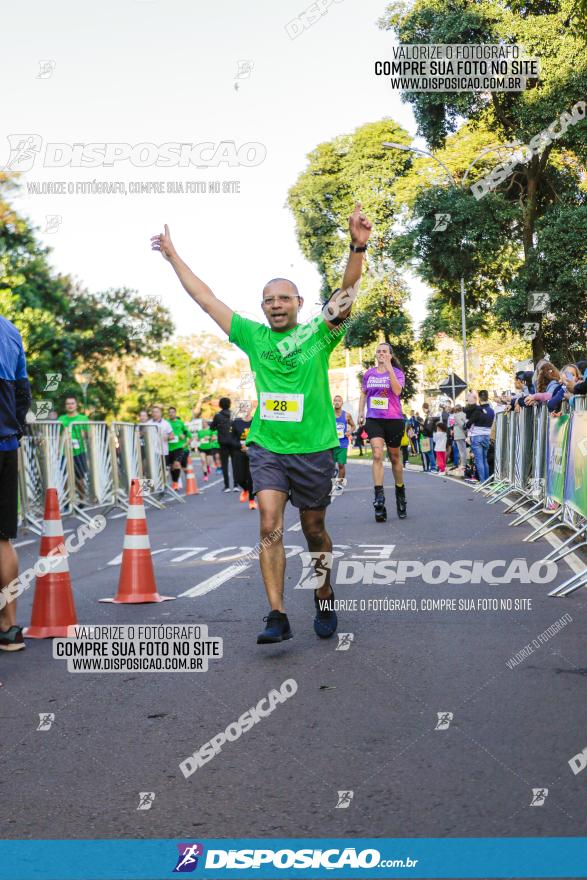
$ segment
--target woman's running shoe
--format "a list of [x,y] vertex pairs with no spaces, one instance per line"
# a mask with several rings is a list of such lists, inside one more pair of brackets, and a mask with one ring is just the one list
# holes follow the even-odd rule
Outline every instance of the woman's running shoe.
[[378,486],[375,490],[375,497],[373,503],[376,522],[385,522],[387,518],[387,513],[385,505],[385,497],[383,489]]
[[407,502],[406,498],[405,485],[399,486],[396,485],[395,489],[396,501],[397,513],[399,518],[407,518]]
[[240,495],[239,500],[241,503],[246,503],[249,499],[249,495],[248,491],[244,490],[242,490]]

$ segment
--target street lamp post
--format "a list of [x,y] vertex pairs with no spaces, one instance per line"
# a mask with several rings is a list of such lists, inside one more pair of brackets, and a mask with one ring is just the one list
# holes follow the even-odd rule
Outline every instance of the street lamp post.
[[[503,148],[517,148],[521,142],[515,142],[493,145],[482,150],[473,160],[466,169],[460,185],[456,180],[453,174],[445,163],[436,156],[428,151],[408,145],[390,142],[385,142],[382,147],[390,149],[397,149],[408,152],[418,153],[427,156],[437,162],[444,170],[450,183],[455,189],[459,188],[463,191],[465,182],[470,171],[479,158],[492,151]],[[460,283],[461,313],[461,323],[463,350],[463,359],[464,381],[468,387],[468,369],[466,323],[465,296],[465,285],[464,278],[461,274]]]

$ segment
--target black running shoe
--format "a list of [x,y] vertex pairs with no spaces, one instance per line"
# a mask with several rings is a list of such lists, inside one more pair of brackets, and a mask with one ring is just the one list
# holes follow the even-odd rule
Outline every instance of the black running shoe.
[[385,504],[385,497],[383,489],[375,489],[375,497],[373,503],[375,514],[375,518],[377,522],[385,522],[387,516]]
[[288,618],[286,614],[273,609],[266,618],[262,618],[267,624],[264,630],[257,636],[257,644],[264,644],[277,643],[292,638],[293,634],[291,630]]
[[397,513],[399,518],[407,518],[407,503],[405,490],[405,486],[400,487],[396,486],[395,489],[396,501]]
[[331,596],[325,599],[320,599],[317,595],[317,591],[314,591],[314,599],[316,610],[316,615],[314,621],[314,630],[319,637],[325,639],[332,637],[336,631],[337,627],[337,616],[334,607],[334,592],[332,591]]

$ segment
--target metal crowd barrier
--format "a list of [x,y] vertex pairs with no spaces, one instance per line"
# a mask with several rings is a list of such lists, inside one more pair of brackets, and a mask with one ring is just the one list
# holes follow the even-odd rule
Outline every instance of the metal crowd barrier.
[[65,431],[59,422],[50,420],[37,420],[25,426],[25,433],[20,442],[19,455],[19,489],[20,523],[22,527],[38,534],[42,533],[46,489],[50,487],[56,488],[61,516],[74,514],[75,499],[72,490],[74,483],[74,468],[70,434]]
[[127,510],[130,493],[131,481],[136,478],[141,481],[143,501],[155,507],[162,509],[165,505],[150,494],[150,482],[145,478],[144,459],[144,442],[139,425],[122,422],[114,422],[111,426],[114,446],[113,455],[113,461],[116,473],[118,504]]
[[[568,438],[566,463],[565,486],[564,523],[574,531],[568,539],[558,547],[555,554],[549,554],[548,558],[556,562],[569,553],[581,548],[587,547],[587,540],[583,540],[579,543],[572,543],[579,537],[585,538],[587,531],[587,491],[586,487],[587,471],[587,399],[584,395],[572,398],[574,407],[571,416],[571,423]],[[564,597],[574,592],[582,586],[587,585],[587,566],[550,592],[550,596]]]
[[[572,407],[563,401],[562,416],[556,421],[551,418],[546,404],[523,408],[519,413],[509,411],[497,414],[496,421],[494,476],[480,488],[487,496],[490,504],[514,493],[520,497],[507,509],[512,512],[529,503],[530,508],[523,510],[510,525],[522,524],[540,512],[549,517],[522,540],[532,542],[561,527],[571,530],[570,537],[544,557],[544,561],[558,561],[568,554],[587,545],[587,540],[576,541],[587,536],[587,411],[587,398],[583,396],[572,397]],[[587,567],[550,592],[549,596],[566,596],[587,583]]]
[[159,432],[157,425],[141,424],[136,426],[139,434],[142,452],[142,460],[144,476],[149,482],[149,493],[147,497],[155,500],[165,498],[179,501],[185,504],[185,499],[178,494],[168,483],[168,472],[161,444]]
[[[81,432],[84,439],[85,451],[85,461],[82,455],[73,455],[75,486],[77,501],[74,507],[78,516],[90,520],[87,511],[92,510],[103,509],[107,511],[118,504],[117,474],[113,462],[115,457],[113,436],[106,422],[89,422],[81,425]],[[69,425],[69,431],[73,430],[73,425]]]
[[110,425],[104,422],[73,423],[66,429],[57,420],[36,420],[26,426],[19,450],[19,525],[41,535],[46,491],[50,487],[56,488],[62,517],[72,515],[88,523],[95,511],[106,513],[114,507],[127,508],[132,478],[142,479],[144,502],[164,509],[163,498],[186,502],[168,483],[168,475],[157,427],[153,425],[138,425],[116,422]]

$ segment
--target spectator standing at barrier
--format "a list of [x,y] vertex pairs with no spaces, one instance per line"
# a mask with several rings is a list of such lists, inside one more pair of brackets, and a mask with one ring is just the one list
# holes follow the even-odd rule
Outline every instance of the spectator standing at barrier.
[[467,461],[466,432],[465,428],[467,419],[465,414],[461,405],[457,404],[455,408],[453,431],[454,442],[458,450],[458,473],[454,475],[464,476],[464,471]]
[[[237,447],[234,435],[232,431],[232,414],[230,409],[231,403],[230,398],[222,397],[219,401],[220,410],[213,418],[211,424],[212,430],[217,432],[220,449],[220,456],[222,471],[224,482],[224,492],[230,492],[229,465],[229,460],[232,466],[233,482],[233,491],[238,491],[238,487],[236,484],[234,455]],[[240,441],[237,446],[240,450]]]
[[442,419],[440,419],[437,424],[433,435],[435,454],[439,473],[446,474],[446,457],[447,441],[448,437],[447,432],[447,428]]
[[552,397],[560,391],[564,394],[565,386],[561,379],[561,375],[551,362],[544,362],[540,368],[537,375],[535,393],[527,395],[524,402],[526,406],[532,406],[550,401]]
[[172,483],[174,489],[179,488],[179,479],[182,468],[184,472],[184,482],[187,486],[187,463],[189,452],[189,442],[192,436],[191,433],[181,418],[178,417],[176,407],[168,406],[168,420],[173,432],[175,439],[169,442],[169,458]]
[[521,371],[516,372],[514,382],[515,392],[511,399],[511,408],[519,411],[520,405],[523,401],[524,397],[534,392],[534,387],[532,383],[532,377],[533,375],[531,371],[519,370]]
[[425,451],[427,458],[428,467],[423,470],[428,471],[437,470],[434,452],[433,436],[439,417],[431,414],[429,404],[425,403],[423,406],[424,416],[424,420],[422,428],[423,437],[430,442],[424,445],[428,448]]
[[552,395],[547,404],[547,408],[551,414],[560,414],[562,407],[562,401],[570,398],[571,394],[568,387],[569,384],[574,385],[581,382],[582,378],[581,372],[576,364],[567,364],[561,368],[560,377],[560,386]]
[[87,454],[85,442],[87,438],[87,428],[89,421],[87,417],[79,412],[77,398],[73,395],[69,395],[64,401],[65,413],[57,418],[61,425],[70,432],[76,488],[79,497],[83,499],[86,494],[86,483],[88,471]]
[[[26,368],[26,360],[20,334],[11,322],[0,316],[0,483],[1,487],[0,498],[0,590],[18,577],[18,556],[10,540],[17,538],[18,512],[18,451],[20,438],[24,433],[26,418],[32,399]],[[16,625],[16,602],[13,598],[0,609],[0,649],[6,651],[21,651],[25,646],[21,627]]]
[[421,420],[418,414],[413,411],[412,409],[408,423],[408,436],[410,440],[412,452],[415,456],[420,453],[419,442],[419,438],[421,426]]
[[164,467],[170,465],[169,450],[169,442],[175,440],[172,428],[170,424],[162,415],[162,407],[156,404],[151,407],[151,417],[147,423],[149,425],[154,425],[157,429],[157,453],[163,457]]
[[581,374],[582,372],[582,378],[577,382],[569,381],[565,382],[567,389],[575,395],[582,395],[587,394],[587,361],[583,360],[576,361],[576,366]]
[[488,392],[483,390],[478,393],[470,392],[467,398],[467,404],[465,411],[468,421],[470,442],[480,483],[488,479],[489,473],[487,455],[490,443],[490,434],[495,415],[493,410],[488,401]]
[[452,469],[455,469],[458,463],[458,449],[454,441],[454,408],[449,406],[446,424],[447,434],[446,463],[448,467],[449,460],[452,464]]

